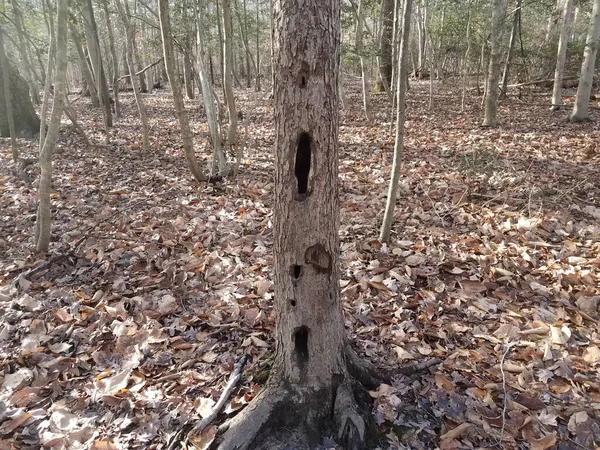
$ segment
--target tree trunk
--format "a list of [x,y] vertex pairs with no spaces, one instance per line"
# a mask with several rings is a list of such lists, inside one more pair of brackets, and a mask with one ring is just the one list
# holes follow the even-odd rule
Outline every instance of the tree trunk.
[[461,112],[464,112],[465,108],[466,93],[467,81],[469,65],[469,61],[471,46],[470,40],[471,20],[471,12],[470,8],[471,4],[470,0],[467,6],[468,11],[466,36],[467,46],[464,57],[462,71],[462,84],[461,107]]
[[501,96],[503,97],[507,95],[509,73],[511,61],[513,56],[517,35],[517,30],[520,18],[521,12],[521,8],[522,0],[516,0],[516,7],[514,12],[510,38],[508,50],[503,72],[501,86]]
[[4,68],[0,68],[0,136],[6,137],[10,137],[10,131],[7,107],[9,101],[6,95],[3,87],[7,76],[9,77],[10,91],[10,103],[14,107],[12,112],[15,128],[16,135],[32,136],[39,132],[40,125],[40,121],[36,113],[30,97],[29,86],[12,65],[6,54],[7,53],[3,53],[3,59],[6,63]]
[[[17,163],[19,159],[19,153],[16,140],[16,130],[15,126],[11,95],[11,76],[3,76],[3,89],[5,104],[6,117],[10,136],[12,157],[14,163]],[[4,43],[4,30],[0,27],[0,71],[2,74],[9,73],[7,58],[5,54]]]
[[84,18],[84,28],[92,67],[94,72],[96,84],[104,114],[104,124],[108,132],[108,128],[112,127],[112,112],[110,102],[110,97],[108,85],[103,65],[100,46],[98,38],[97,28],[92,5],[91,0],[84,0],[84,5],[82,10],[82,14]]
[[260,36],[259,13],[259,3],[257,0],[256,5],[256,63],[256,91],[261,92],[261,87],[260,58]]
[[484,117],[482,125],[488,127],[497,125],[498,103],[498,84],[500,72],[501,41],[503,14],[503,6],[504,0],[492,0],[492,19],[490,59],[486,84]]
[[598,47],[600,43],[600,0],[594,0],[592,11],[591,20],[588,33],[580,77],[577,92],[575,103],[570,119],[573,122],[579,122],[589,120],[589,104],[593,81],[595,63]]
[[356,12],[356,32],[355,47],[360,59],[361,76],[362,84],[363,107],[366,118],[368,122],[372,122],[373,119],[370,102],[370,94],[367,77],[365,59],[363,44],[363,17],[362,12],[363,8],[362,4],[362,0],[359,0],[358,6]]
[[142,94],[139,89],[138,80],[135,70],[137,63],[133,49],[133,37],[134,31],[129,20],[129,8],[126,0],[123,7],[121,0],[115,0],[116,5],[122,22],[124,26],[126,34],[126,60],[135,99],[142,127],[142,148],[143,152],[148,152],[150,148],[149,139],[149,129],[145,106],[143,101]]
[[58,137],[65,99],[66,89],[67,54],[68,47],[67,42],[67,0],[57,0],[56,39],[56,56],[54,86],[54,100],[48,130],[40,153],[39,160],[41,170],[39,186],[39,204],[37,214],[35,239],[37,251],[44,252],[48,250],[51,237],[51,217],[50,198],[52,178],[52,161],[55,148]]
[[14,23],[17,31],[18,41],[18,50],[23,64],[25,77],[29,85],[31,98],[34,104],[40,104],[39,88],[35,79],[35,72],[32,64],[26,39],[23,20],[21,11],[16,0],[12,0],[12,4],[14,15]]
[[224,64],[224,88],[227,105],[229,120],[229,124],[227,136],[227,144],[230,148],[232,154],[234,154],[237,136],[237,114],[233,89],[233,61],[232,42],[233,38],[231,18],[231,0],[222,0],[222,11],[224,38],[223,46]]
[[235,417],[219,448],[225,450],[254,450],[282,448],[311,449],[321,445],[325,436],[333,437],[344,449],[360,448],[364,433],[364,421],[358,414],[345,354],[346,341],[339,291],[339,252],[338,145],[339,107],[337,98],[340,52],[340,16],[339,1],[306,0],[299,9],[295,0],[275,0],[275,10],[277,26],[275,72],[275,120],[276,126],[274,228],[276,344],[275,361],[266,387],[247,408]]
[[73,42],[77,52],[83,77],[84,77],[86,86],[91,99],[92,106],[97,107],[101,104],[100,103],[92,72],[81,43],[82,38],[75,24],[69,21],[69,26]]
[[573,0],[565,0],[562,19],[561,31],[557,53],[557,59],[554,79],[551,110],[559,110],[562,104],[562,84],[564,73],[564,69],[570,32],[570,28],[573,9]]
[[177,75],[169,13],[169,9],[168,0],[159,0],[159,13],[165,65],[169,81],[171,87],[174,104],[179,120],[185,156],[189,167],[196,180],[203,182],[207,179],[201,167],[196,159],[192,134],[187,113],[185,109],[179,77]]
[[[205,51],[202,31],[204,28],[202,21],[203,11],[200,9],[196,11],[198,52],[197,61],[198,73],[202,91],[203,102],[213,149],[213,167],[217,166],[219,173],[215,176],[225,175],[227,171],[226,157],[222,147],[222,135],[221,124],[217,112],[218,108],[217,99],[209,79],[208,78],[204,64]],[[197,4],[196,8],[203,6]]]
[[406,111],[406,80],[408,73],[408,57],[410,33],[410,19],[412,7],[412,0],[404,0],[404,7],[402,13],[402,19],[401,26],[402,31],[398,61],[398,67],[397,71],[398,75],[396,97],[396,126],[394,154],[393,160],[391,177],[383,221],[380,232],[380,241],[384,243],[389,242],[397,195],[397,187],[399,182],[403,150],[404,150],[404,127]]
[[121,115],[119,96],[119,86],[118,82],[119,74],[119,68],[117,54],[115,47],[113,28],[108,7],[108,0],[104,0],[103,5],[106,21],[109,42],[109,46],[112,59],[112,86],[114,98],[115,110],[115,114],[118,119]]
[[376,84],[375,89],[378,93],[386,89],[389,91],[392,84],[392,75],[393,67],[392,54],[394,15],[394,0],[382,0],[381,5],[381,18],[382,26],[379,47],[379,53],[378,55],[380,76]]

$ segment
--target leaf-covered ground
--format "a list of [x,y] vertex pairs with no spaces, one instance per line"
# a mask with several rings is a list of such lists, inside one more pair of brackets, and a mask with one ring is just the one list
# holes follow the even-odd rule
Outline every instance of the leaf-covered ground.
[[[411,83],[404,166],[391,245],[385,247],[376,241],[387,190],[393,146],[388,100],[381,94],[373,98],[377,125],[366,123],[361,112],[358,86],[346,87],[350,108],[342,112],[340,169],[342,221],[342,289],[346,324],[358,353],[384,368],[437,359],[441,362],[411,378],[400,378],[373,391],[373,414],[381,435],[381,448],[469,448],[592,449],[600,446],[600,135],[598,111],[591,112],[595,122],[579,125],[565,123],[566,112],[554,113],[539,105],[540,97],[505,100],[501,108],[501,128],[480,129],[480,100],[473,91],[466,112],[461,114],[459,88],[451,83],[436,87],[433,110],[428,109],[428,84]],[[143,155],[132,94],[123,96],[124,110],[106,143],[100,114],[83,98],[75,102],[80,120],[94,146],[87,148],[65,121],[56,155],[53,194],[53,242],[50,256],[37,254],[32,249],[39,166],[27,166],[28,182],[12,172],[8,140],[0,143],[0,449],[27,448],[160,449],[183,424],[193,422],[209,413],[240,356],[246,351],[251,355],[244,376],[223,414],[196,442],[197,449],[207,447],[221,422],[243,407],[258,393],[268,376],[273,354],[272,218],[273,104],[265,94],[238,90],[247,154],[239,178],[216,185],[196,184],[185,165],[169,92],[160,91],[144,96],[149,107],[152,153]],[[189,101],[198,154],[208,162],[207,131],[200,100]],[[19,140],[24,157],[35,158],[38,143]],[[53,257],[53,263],[27,277],[23,275]]]

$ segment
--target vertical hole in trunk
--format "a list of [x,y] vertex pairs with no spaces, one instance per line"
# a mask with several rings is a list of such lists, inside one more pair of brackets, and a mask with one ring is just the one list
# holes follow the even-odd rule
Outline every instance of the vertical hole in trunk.
[[312,140],[309,134],[304,132],[300,134],[298,141],[298,145],[296,153],[295,164],[295,170],[294,172],[297,179],[297,195],[296,199],[300,201],[305,199],[308,194],[308,185],[311,163],[311,148]]
[[294,265],[292,269],[292,275],[295,280],[299,279],[302,274],[302,266],[300,265]]
[[308,361],[309,356],[308,349],[308,343],[309,329],[305,326],[297,328],[294,334],[295,352],[297,357],[300,362],[304,362]]

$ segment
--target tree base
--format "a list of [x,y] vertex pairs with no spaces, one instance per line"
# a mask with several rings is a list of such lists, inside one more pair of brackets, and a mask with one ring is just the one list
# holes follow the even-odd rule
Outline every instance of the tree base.
[[366,423],[372,422],[368,400],[368,394],[361,384],[352,383],[349,378],[330,392],[299,391],[282,383],[270,383],[254,400],[251,404],[233,419],[227,431],[218,445],[219,450],[269,450],[280,449],[309,450],[320,447],[339,445],[348,450],[361,450],[365,448]]
[[584,117],[572,116],[570,117],[569,117],[568,121],[572,123],[580,123],[591,122],[591,119],[588,117]]

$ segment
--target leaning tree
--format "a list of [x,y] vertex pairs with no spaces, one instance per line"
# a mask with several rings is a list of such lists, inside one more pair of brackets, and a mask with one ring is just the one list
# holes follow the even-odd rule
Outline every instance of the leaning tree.
[[366,425],[355,395],[358,387],[352,375],[356,359],[347,342],[340,300],[339,277],[339,255],[338,140],[339,110],[338,91],[340,51],[340,1],[304,0],[301,8],[296,0],[276,0],[274,9],[276,38],[275,79],[275,199],[274,210],[275,308],[277,324],[275,361],[266,387],[249,406],[235,418],[220,444],[220,449],[305,449],[320,446],[325,436],[332,437],[346,449],[361,448]]

